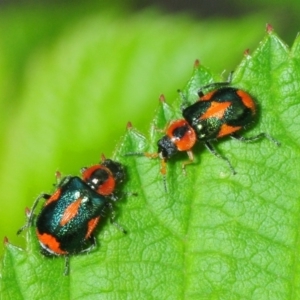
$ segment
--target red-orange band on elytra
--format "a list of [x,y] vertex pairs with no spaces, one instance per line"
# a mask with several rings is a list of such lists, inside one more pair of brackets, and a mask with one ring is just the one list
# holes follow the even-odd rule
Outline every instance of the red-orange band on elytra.
[[256,107],[254,102],[251,96],[247,93],[241,90],[237,90],[237,92],[236,92],[241,99],[244,105],[253,111],[253,113],[255,113]]
[[63,226],[76,216],[76,215],[78,212],[82,199],[83,198],[80,198],[70,204],[65,210],[63,215],[60,221],[60,225]]
[[213,101],[211,104],[211,105],[203,115],[201,115],[200,120],[204,120],[210,118],[215,118],[222,119],[225,113],[227,108],[231,105],[231,102],[217,102]]
[[230,126],[226,124],[223,124],[220,129],[217,137],[219,138],[223,136],[229,135],[234,132],[239,130],[243,127],[239,126]]
[[60,249],[60,244],[56,239],[55,237],[49,234],[45,233],[41,234],[37,231],[37,236],[40,242],[52,251],[52,252],[63,255],[69,253],[65,251],[64,251]]
[[88,239],[91,235],[98,223],[100,219],[100,215],[99,217],[97,217],[93,219],[91,219],[88,223],[88,228],[87,232],[85,236],[85,239]]
[[58,200],[61,194],[61,189],[57,189],[45,203],[44,206],[46,206],[50,204],[50,203]]

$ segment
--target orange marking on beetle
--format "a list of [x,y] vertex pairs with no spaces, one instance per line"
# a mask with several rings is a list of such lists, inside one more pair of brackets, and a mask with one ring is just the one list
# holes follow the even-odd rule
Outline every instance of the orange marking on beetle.
[[55,253],[62,255],[69,253],[60,249],[60,244],[56,239],[55,237],[49,234],[45,233],[41,234],[37,231],[36,232],[37,236],[40,242],[43,244],[48,248]]
[[88,229],[86,235],[85,234],[85,239],[88,239],[90,237],[98,223],[100,219],[100,215],[99,217],[94,218],[89,221],[88,224]]
[[111,173],[110,171],[109,174],[110,172],[109,176],[106,181],[102,184],[101,184],[97,190],[98,193],[104,196],[110,195],[114,190],[115,188],[116,183],[114,178]]
[[173,131],[178,128],[181,127],[186,126],[187,124],[186,120],[182,119],[181,119],[171,122],[169,126],[166,131],[166,135],[170,137],[171,139],[173,136]]
[[191,149],[194,145],[196,141],[196,135],[193,129],[191,128],[188,129],[188,130],[182,138],[176,141],[175,142],[176,145],[178,150],[181,151],[186,151]]
[[215,118],[222,119],[225,113],[227,108],[231,105],[231,102],[214,102],[214,100],[211,104],[211,105],[207,110],[200,118],[200,120],[204,120],[210,118]]
[[66,224],[77,215],[79,208],[81,204],[82,198],[80,198],[70,204],[65,210],[63,215],[60,221],[60,225],[63,226]]
[[198,101],[210,101],[215,93],[217,91],[215,90],[213,91],[212,91],[206,94],[201,97],[200,98]]
[[58,189],[58,191],[57,189],[45,203],[44,206],[46,206],[53,202],[58,200],[61,194],[61,189]]
[[255,113],[256,107],[254,102],[251,96],[247,93],[241,90],[237,90],[237,94],[241,99],[244,105],[253,111],[253,113]]
[[89,167],[82,172],[82,177],[84,181],[87,181],[89,177],[90,179],[91,175],[91,174],[97,170],[102,168],[102,166],[100,165],[95,165],[91,167]]
[[[176,146],[179,152],[180,151],[186,151],[191,149],[194,145],[196,141],[196,136],[195,132],[192,128],[187,122],[186,120],[182,119],[175,121],[171,123],[167,130],[166,134],[170,137],[172,141]],[[187,129],[183,137],[180,138],[174,137],[174,131],[181,127],[186,127]]]
[[230,134],[239,130],[243,127],[239,126],[230,126],[226,124],[223,124],[220,129],[217,138],[219,138],[223,136],[230,135]]
[[115,180],[112,173],[111,172],[107,167],[100,165],[94,165],[94,166],[87,168],[82,174],[83,180],[86,181],[91,177],[94,172],[100,169],[102,169],[106,171],[107,172],[109,176],[106,180],[106,181],[99,185],[97,189],[97,192],[102,195],[106,196],[111,194],[114,191],[115,187]]

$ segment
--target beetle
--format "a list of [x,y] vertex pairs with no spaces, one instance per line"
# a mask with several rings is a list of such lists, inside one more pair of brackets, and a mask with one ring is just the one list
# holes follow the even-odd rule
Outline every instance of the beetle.
[[[82,178],[75,176],[66,176],[60,179],[53,194],[42,193],[36,198],[30,211],[28,217],[26,224],[18,230],[17,234],[19,234],[33,223],[34,213],[40,200],[45,200],[45,202],[38,216],[37,216],[35,225],[37,238],[41,247],[41,253],[47,256],[65,256],[65,275],[69,274],[69,256],[71,255],[91,251],[96,245],[96,239],[94,235],[95,230],[102,217],[104,217],[108,207],[113,211],[113,206],[111,200],[115,202],[118,198],[114,193],[117,187],[125,179],[125,172],[124,168],[120,163],[107,159],[103,155],[101,163],[81,170]],[[125,233],[125,230],[120,227],[114,220],[114,212],[111,216],[111,221]],[[58,180],[61,174],[57,174]]]

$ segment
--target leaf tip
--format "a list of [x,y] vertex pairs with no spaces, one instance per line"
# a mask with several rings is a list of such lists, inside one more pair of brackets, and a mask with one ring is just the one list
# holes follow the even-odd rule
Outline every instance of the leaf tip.
[[196,59],[194,63],[194,68],[199,68],[200,64],[200,60],[198,59]]
[[61,172],[57,170],[55,173],[55,177],[59,182],[62,176]]
[[250,55],[250,49],[249,48],[244,51],[244,56],[247,57]]
[[159,97],[159,101],[162,103],[165,103],[166,101],[165,97],[162,93]]
[[9,244],[9,241],[6,235],[3,240],[3,244],[5,245]]
[[101,160],[103,163],[106,159],[106,157],[103,152],[101,155]]
[[273,26],[271,24],[267,23],[266,25],[266,29],[267,33],[271,34],[269,33],[273,32]]
[[27,207],[25,207],[25,214],[28,218],[29,217],[31,213],[31,209]]
[[126,126],[126,129],[129,130],[133,128],[133,126],[131,122],[129,121]]

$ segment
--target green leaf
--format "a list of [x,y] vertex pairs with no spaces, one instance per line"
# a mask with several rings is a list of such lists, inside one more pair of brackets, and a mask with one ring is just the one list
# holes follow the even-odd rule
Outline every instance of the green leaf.
[[[186,159],[185,154],[179,155],[168,163],[167,181],[168,193],[164,189],[159,160],[142,157],[123,157],[125,153],[136,151],[156,152],[156,141],[162,136],[153,127],[163,128],[169,120],[180,116],[180,98],[171,105],[161,103],[154,118],[149,140],[134,129],[129,129],[117,147],[114,158],[126,165],[128,177],[124,190],[138,193],[138,197],[128,196],[118,203],[117,220],[129,233],[124,235],[109,223],[103,223],[98,236],[100,247],[88,254],[71,257],[71,272],[69,277],[63,277],[64,262],[63,258],[47,258],[40,255],[33,227],[26,233],[27,245],[25,251],[6,242],[1,269],[0,291],[3,299],[270,299],[296,299],[300,298],[298,250],[299,208],[298,184],[299,180],[299,95],[300,41],[298,37],[290,51],[274,32],[269,32],[252,55],[246,55],[235,71],[232,84],[249,92],[256,99],[259,106],[259,119],[255,127],[248,130],[245,136],[251,136],[261,132],[268,132],[283,144],[279,149],[268,140],[247,144],[225,139],[216,145],[219,152],[228,157],[237,171],[237,175],[233,176],[225,163],[208,153],[201,144],[194,148],[196,163],[187,167],[187,177],[182,174],[181,165]],[[37,141],[32,147],[32,153],[44,161],[44,168],[36,171],[28,164],[32,181],[39,179],[39,172],[48,172],[50,165],[47,155],[53,153],[58,147],[67,153],[83,144],[97,141],[97,132],[93,131],[93,138],[90,142],[85,134],[100,119],[91,116],[99,116],[92,110],[87,113],[88,106],[80,102],[86,89],[90,83],[87,77],[80,86],[76,77],[78,66],[61,61],[60,69],[53,68],[58,78],[42,76],[39,69],[46,65],[50,69],[58,66],[53,62],[60,58],[61,49],[70,51],[72,43],[62,38],[60,46],[53,50],[52,60],[43,52],[34,63],[33,82],[39,87],[53,86],[58,92],[52,95],[41,89],[33,89],[30,85],[23,99],[31,99],[36,105],[30,105],[24,100],[24,110],[21,117],[33,109],[38,119],[24,124],[33,131],[30,142]],[[183,91],[191,102],[195,101],[197,88],[213,80],[217,81],[222,79],[201,65],[195,68],[192,77]],[[37,100],[42,94],[50,115],[46,121],[49,131],[34,131],[35,127],[43,122],[43,106]],[[68,134],[74,138],[67,147],[64,142],[68,135],[60,135],[58,146],[54,141],[57,127],[61,131],[64,123],[72,127]],[[74,101],[55,106],[49,104],[57,95]],[[68,91],[68,85],[58,85],[66,79],[79,84],[75,91]],[[74,35],[73,40],[82,42],[87,31],[81,31],[82,35]],[[76,123],[81,117],[88,122],[85,129]],[[115,105],[109,115],[118,118]],[[74,165],[75,156],[73,152],[69,161]],[[85,151],[86,163],[92,160]],[[15,126],[24,125],[22,117]],[[92,68],[92,60],[88,61],[86,67]],[[80,143],[74,137],[82,134]],[[71,52],[76,62],[77,52]],[[131,101],[128,93],[123,99]],[[67,112],[72,102],[71,114]],[[126,63],[121,70],[128,70]],[[172,82],[174,91],[178,86]],[[20,144],[26,149],[26,142]],[[105,131],[100,128],[99,135]],[[95,51],[91,45],[91,54]],[[138,107],[133,110],[138,113]]]

